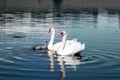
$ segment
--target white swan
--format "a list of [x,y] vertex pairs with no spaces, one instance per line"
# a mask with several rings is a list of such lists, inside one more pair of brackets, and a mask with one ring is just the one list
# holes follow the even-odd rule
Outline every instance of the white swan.
[[67,35],[65,31],[64,31],[60,33],[62,37],[63,37],[60,45],[58,51],[57,49],[57,54],[60,55],[73,55],[85,49],[85,44],[81,44],[80,42],[77,42],[77,39],[69,40],[68,39],[66,43],[66,39]]
[[51,36],[48,46],[47,45],[48,50],[55,51],[57,51],[59,47],[61,42],[59,42],[55,44],[53,44],[54,42],[55,33],[55,29],[54,28],[50,28],[49,31],[50,34],[51,32]]

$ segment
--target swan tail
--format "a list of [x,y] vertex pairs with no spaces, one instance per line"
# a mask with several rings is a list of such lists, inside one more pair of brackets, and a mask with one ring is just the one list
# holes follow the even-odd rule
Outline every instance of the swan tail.
[[85,44],[84,42],[81,46],[81,50],[85,50]]

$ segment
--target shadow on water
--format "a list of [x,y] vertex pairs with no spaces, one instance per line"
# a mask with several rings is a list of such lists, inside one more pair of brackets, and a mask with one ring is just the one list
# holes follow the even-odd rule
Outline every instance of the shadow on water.
[[60,14],[61,10],[62,0],[53,0],[54,8],[53,12],[54,10],[54,16],[60,17],[62,15]]
[[119,30],[120,28],[120,13],[118,14],[119,16]]
[[93,11],[92,13],[94,20],[95,21],[93,21],[95,25],[94,28],[97,28],[97,25],[98,21],[97,23],[99,12],[98,14],[98,10]]
[[61,10],[62,0],[53,0],[54,6],[54,10],[56,11],[60,11]]

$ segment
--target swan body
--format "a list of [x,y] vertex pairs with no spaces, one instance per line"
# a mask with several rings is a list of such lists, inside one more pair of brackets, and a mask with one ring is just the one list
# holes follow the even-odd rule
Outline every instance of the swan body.
[[81,43],[76,40],[78,39],[69,40],[68,39],[66,43],[66,39],[67,35],[65,31],[61,33],[62,37],[63,37],[60,45],[58,51],[57,49],[57,54],[60,55],[64,55],[62,56],[69,55],[73,55],[80,52],[81,51],[85,49],[85,44],[83,43],[82,45]]
[[55,44],[54,43],[55,31],[55,30],[56,29],[53,28],[49,29],[49,34],[51,31],[51,36],[48,46],[47,45],[48,50],[55,51],[57,51],[61,43],[62,42],[59,42]]

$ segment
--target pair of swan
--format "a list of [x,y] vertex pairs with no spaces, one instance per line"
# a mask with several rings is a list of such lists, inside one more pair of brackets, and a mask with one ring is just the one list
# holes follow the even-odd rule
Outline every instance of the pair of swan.
[[80,52],[81,51],[85,49],[85,44],[81,44],[81,43],[77,41],[77,39],[70,40],[66,40],[67,36],[67,33],[64,31],[59,34],[62,36],[62,41],[55,44],[53,44],[54,42],[55,33],[55,29],[53,28],[52,28],[48,30],[50,31],[48,32],[51,32],[51,36],[50,41],[48,45],[48,49],[54,51],[56,51],[58,55],[64,55],[62,56],[69,55],[73,55]]

